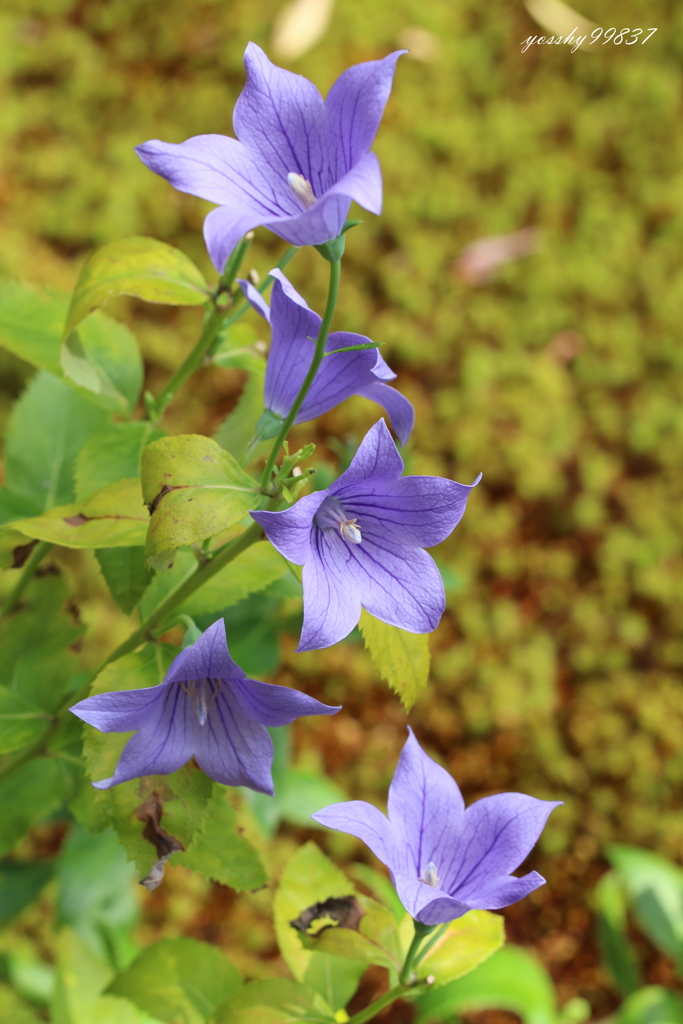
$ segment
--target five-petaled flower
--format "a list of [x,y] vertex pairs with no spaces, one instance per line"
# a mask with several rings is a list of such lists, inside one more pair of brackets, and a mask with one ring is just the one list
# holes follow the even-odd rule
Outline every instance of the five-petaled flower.
[[358,624],[362,607],[382,621],[416,633],[431,632],[438,625],[446,603],[441,575],[433,560],[423,549],[443,542],[462,518],[470,491],[479,480],[468,486],[438,477],[402,477],[403,462],[383,419],[369,430],[347,470],[328,488],[304,497],[290,508],[280,512],[251,512],[277,550],[290,561],[303,566],[304,623],[298,651],[330,646],[344,638]]
[[163,682],[150,688],[106,693],[89,697],[73,706],[71,711],[86,722],[104,732],[137,731],[124,748],[113,777],[93,783],[99,790],[146,775],[173,773],[193,756],[206,774],[220,783],[233,786],[241,785],[273,795],[272,774],[273,744],[265,726],[284,726],[300,716],[336,713],[340,707],[331,707],[295,690],[249,679],[229,655],[223,622],[220,618],[191,646],[182,651],[174,660]]
[[536,870],[519,878],[511,875],[534,847],[551,811],[562,802],[545,801],[514,792],[482,798],[466,809],[456,781],[424,753],[411,730],[402,752],[388,794],[388,818],[375,807],[361,800],[332,805],[311,815],[317,822],[360,838],[389,869],[400,900],[414,919],[429,926],[445,923],[475,909],[497,910],[519,900],[546,882]]
[[[414,411],[410,402],[398,391],[386,383],[396,377],[376,348],[338,353],[341,348],[371,343],[367,337],[347,332],[333,332],[327,337],[326,355],[294,422],[298,424],[318,417],[352,395],[360,395],[383,406],[391,419],[392,425],[402,444],[408,441],[414,422]],[[321,327],[321,317],[310,309],[281,271],[275,269],[270,273],[275,278],[270,308],[257,290],[246,279],[238,282],[251,305],[271,324],[272,340],[265,374],[264,407],[284,419],[293,405],[313,358],[316,338]]]
[[203,228],[208,251],[219,272],[243,234],[262,224],[295,246],[324,244],[340,235],[352,199],[371,212],[381,213],[382,193],[381,174],[376,156],[370,151],[391,89],[396,61],[403,51],[396,51],[383,59],[359,64],[347,69],[333,85],[325,102],[311,81],[273,65],[258,46],[250,42],[245,52],[246,84],[234,108],[233,123],[236,139],[216,134],[195,136],[178,145],[152,140],[135,148],[143,163],[180,190],[219,204],[207,217]]

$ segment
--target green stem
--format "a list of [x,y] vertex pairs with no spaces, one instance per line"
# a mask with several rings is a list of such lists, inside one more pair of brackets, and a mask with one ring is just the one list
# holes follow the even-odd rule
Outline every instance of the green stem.
[[315,378],[325,353],[325,347],[336,305],[339,287],[341,262],[338,260],[330,263],[330,276],[327,302],[316,343],[313,359],[297,396],[275,440],[264,469],[262,480],[262,489],[266,494],[270,485],[272,471],[278,454]]
[[413,966],[416,967],[420,964],[427,954],[446,931],[448,929],[450,922],[446,922],[446,923],[438,927],[425,944],[420,950],[414,961]]
[[364,1009],[355,1014],[349,1018],[348,1024],[365,1024],[386,1008],[390,1006],[398,999],[419,994],[426,986],[424,985],[414,986],[408,989],[403,985],[399,984],[377,999]]
[[403,967],[399,976],[399,980],[402,985],[408,985],[410,981],[412,970],[415,963],[419,947],[425,936],[434,930],[434,926],[430,926],[424,925],[417,921],[414,921],[414,935],[405,960]]
[[226,316],[225,310],[214,307],[206,319],[199,339],[192,350],[164,387],[154,401],[153,406],[156,418],[159,419],[179,389],[185,382],[200,366]]
[[52,544],[46,541],[41,541],[36,544],[24,565],[21,574],[7,598],[0,614],[6,615],[13,611],[19,602],[42,560],[51,549]]

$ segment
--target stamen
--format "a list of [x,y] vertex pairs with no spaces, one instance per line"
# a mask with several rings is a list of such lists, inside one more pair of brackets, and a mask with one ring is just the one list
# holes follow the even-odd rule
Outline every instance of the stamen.
[[287,179],[290,188],[296,197],[306,210],[310,209],[316,202],[316,198],[313,192],[311,184],[303,175],[293,172],[288,172]]
[[420,881],[435,888],[438,888],[440,880],[438,875],[436,866],[434,862],[430,861],[427,865],[424,873],[425,877],[420,877]]
[[203,682],[201,682],[198,687],[197,712],[197,716],[200,726],[204,726],[206,722],[208,711],[206,697],[205,687]]
[[[217,698],[221,685],[221,679],[205,679],[201,680],[194,680],[180,681],[181,689],[193,700],[198,721],[202,728],[206,723],[209,712]],[[207,687],[211,696],[210,702],[207,699]]]
[[342,538],[353,544],[360,544],[362,540],[361,532],[360,528],[356,525],[357,521],[355,518],[350,520],[342,520],[340,524],[340,531]]

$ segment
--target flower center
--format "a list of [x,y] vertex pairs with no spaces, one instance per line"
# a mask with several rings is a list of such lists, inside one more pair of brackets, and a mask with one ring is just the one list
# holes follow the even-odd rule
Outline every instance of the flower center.
[[434,862],[430,861],[427,865],[424,871],[424,877],[420,877],[420,881],[435,888],[438,888],[440,880],[438,875],[436,866]]
[[288,172],[287,179],[290,188],[305,210],[309,209],[316,203],[316,198],[313,192],[311,184],[303,175],[293,172]]
[[341,537],[350,544],[358,544],[362,542],[361,528],[357,524],[357,519],[349,517],[340,502],[335,498],[330,496],[323,502],[315,516],[316,525],[323,529],[339,529]]
[[210,709],[213,705],[220,690],[222,680],[218,679],[187,680],[180,683],[182,688],[192,700],[199,724],[203,727],[206,723]]

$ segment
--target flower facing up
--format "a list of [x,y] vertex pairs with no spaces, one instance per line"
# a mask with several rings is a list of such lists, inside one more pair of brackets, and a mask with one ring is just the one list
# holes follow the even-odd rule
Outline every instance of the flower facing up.
[[[270,308],[259,292],[246,279],[238,282],[251,305],[271,324],[272,339],[265,376],[264,403],[267,409],[283,418],[289,413],[313,359],[316,338],[320,329],[321,317],[310,309],[280,270],[271,271],[274,281]],[[386,382],[396,378],[376,348],[337,353],[338,349],[371,342],[366,336],[343,332],[333,332],[327,338],[326,351],[335,354],[326,355],[294,423],[302,423],[318,417],[352,395],[359,395],[382,405],[390,417],[392,425],[402,444],[408,441],[414,422],[414,411],[410,402]]]
[[191,646],[182,651],[174,660],[163,682],[154,687],[90,696],[70,709],[75,715],[104,732],[136,732],[124,748],[113,777],[93,783],[100,790],[140,776],[174,773],[193,756],[206,774],[220,783],[233,786],[242,785],[273,796],[272,776],[273,744],[265,726],[284,726],[300,716],[316,714],[334,715],[340,707],[331,707],[295,690],[249,679],[228,653],[224,623],[220,618]]
[[348,469],[327,489],[305,496],[290,508],[280,512],[251,512],[251,517],[261,524],[274,547],[290,561],[303,566],[304,622],[298,651],[330,646],[345,637],[359,621],[361,606],[378,619],[415,633],[431,632],[438,625],[446,603],[442,578],[432,558],[422,549],[442,542],[462,518],[470,491],[479,478],[470,486],[437,477],[402,477],[403,462],[383,419],[369,430]]
[[385,58],[356,65],[346,70],[333,85],[325,102],[311,81],[273,65],[258,46],[250,42],[245,52],[246,84],[234,108],[233,123],[236,139],[216,134],[195,136],[178,145],[153,140],[136,147],[137,154],[148,167],[165,178],[176,188],[218,204],[205,220],[204,233],[209,254],[220,272],[234,247],[246,232],[262,224],[294,245],[323,245],[340,234],[352,199],[373,213],[381,213],[382,185],[378,159],[370,152],[392,85],[395,63],[403,51],[396,51]]
[[400,757],[388,796],[388,818],[372,805],[358,800],[329,806],[311,816],[321,824],[359,837],[390,870],[393,883],[404,906],[415,920],[430,926],[446,923],[474,909],[496,910],[518,901],[546,882],[535,870],[519,878],[511,874],[527,856],[538,839],[551,811],[562,803],[541,800],[514,792],[482,798],[466,809],[459,788],[450,775],[425,754],[409,728],[409,736]]

